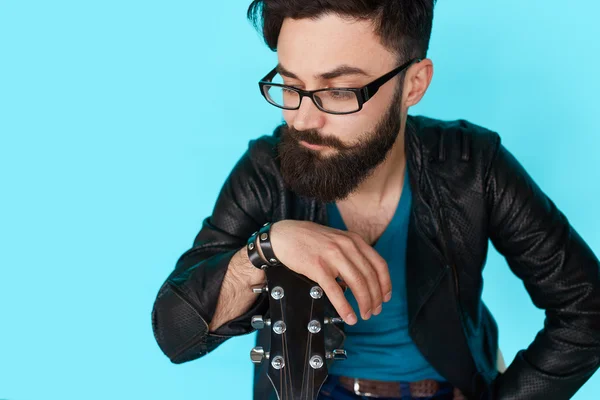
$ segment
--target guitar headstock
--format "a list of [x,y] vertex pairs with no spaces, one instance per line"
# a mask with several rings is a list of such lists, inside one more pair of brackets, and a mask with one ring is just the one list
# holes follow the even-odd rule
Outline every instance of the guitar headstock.
[[255,315],[252,319],[252,326],[257,329],[270,329],[270,347],[268,351],[260,347],[255,347],[251,352],[251,358],[254,363],[269,362],[268,376],[280,400],[313,400],[317,398],[320,389],[328,374],[326,359],[346,359],[346,351],[339,349],[325,350],[324,331],[325,325],[335,323],[343,323],[342,318],[325,315],[325,304],[329,301],[319,285],[306,277],[294,272],[281,264],[266,269],[267,286],[254,292],[268,291],[269,295],[269,304],[270,318]]

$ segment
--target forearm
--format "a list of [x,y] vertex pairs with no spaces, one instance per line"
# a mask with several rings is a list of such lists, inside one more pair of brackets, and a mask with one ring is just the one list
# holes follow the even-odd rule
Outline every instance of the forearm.
[[[223,280],[215,312],[212,320],[209,325],[209,331],[213,332],[225,323],[247,312],[257,299],[257,294],[253,293],[252,287],[263,284],[265,280],[265,272],[256,268],[249,260],[246,245],[232,257]],[[264,258],[260,247],[258,247],[259,254]]]

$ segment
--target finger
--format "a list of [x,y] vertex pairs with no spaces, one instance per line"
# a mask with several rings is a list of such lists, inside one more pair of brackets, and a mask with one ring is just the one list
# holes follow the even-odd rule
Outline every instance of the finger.
[[371,301],[372,301],[370,292],[367,286],[367,281],[362,273],[345,255],[343,250],[337,246],[325,254],[323,258],[323,263],[332,270],[337,270],[339,275],[346,283],[352,292],[358,303],[361,315],[363,319],[367,319],[366,317],[372,306]]
[[350,325],[353,325],[358,321],[355,313],[345,296],[342,289],[336,281],[335,279],[328,275],[324,274],[319,276],[316,281],[324,291],[327,297],[341,318]]
[[336,281],[343,291],[345,292],[347,288],[347,285],[344,280],[340,278],[336,278]]
[[[361,236],[351,231],[348,237],[349,241],[343,241],[340,245],[346,249],[344,253],[348,259],[352,261],[357,268],[362,272],[366,280],[366,284],[371,296],[371,313],[378,313],[381,311],[380,306],[382,303],[382,295],[378,276],[374,268],[361,250],[359,246],[360,243],[365,243]],[[367,311],[366,319],[369,319],[370,316]]]
[[388,293],[391,297],[392,285],[388,265],[384,258],[371,246],[370,246],[359,237],[361,239],[356,242],[363,255],[368,259],[376,274],[379,282],[381,292],[383,296],[382,298],[385,302],[389,301],[389,297],[385,298]]

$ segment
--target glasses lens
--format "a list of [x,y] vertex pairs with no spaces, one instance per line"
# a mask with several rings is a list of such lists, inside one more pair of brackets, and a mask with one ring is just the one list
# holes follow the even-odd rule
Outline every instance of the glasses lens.
[[267,99],[274,104],[280,107],[294,109],[298,107],[300,103],[300,94],[292,90],[276,86],[265,85],[264,89]]
[[343,90],[336,89],[332,90],[327,90],[318,92],[314,94],[315,99],[324,110],[332,112],[344,113],[357,111],[359,108],[359,103],[355,92],[348,90]]

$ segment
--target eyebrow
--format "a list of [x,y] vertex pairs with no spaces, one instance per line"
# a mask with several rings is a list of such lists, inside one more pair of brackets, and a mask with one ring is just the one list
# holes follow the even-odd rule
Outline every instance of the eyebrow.
[[[327,80],[336,78],[341,76],[348,75],[361,75],[369,77],[372,76],[360,68],[344,64],[343,64],[330,71],[319,74],[314,75],[315,79]],[[292,72],[288,70],[279,63],[276,65],[276,70],[280,75],[295,79],[300,79],[297,75]]]

